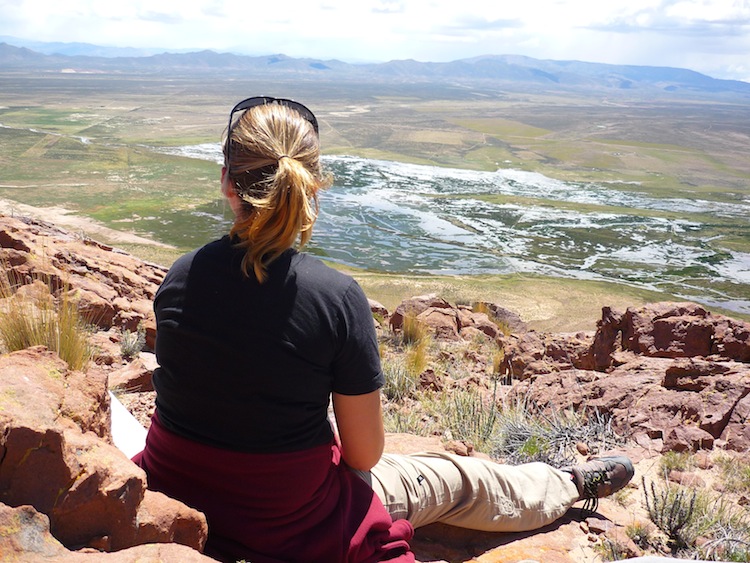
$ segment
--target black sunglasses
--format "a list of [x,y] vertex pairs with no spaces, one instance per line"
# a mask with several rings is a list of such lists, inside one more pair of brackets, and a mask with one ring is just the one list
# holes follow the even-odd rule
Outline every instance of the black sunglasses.
[[227,137],[231,133],[234,116],[237,112],[242,112],[257,106],[269,104],[278,104],[289,108],[297,112],[306,120],[311,124],[316,134],[319,135],[319,129],[317,120],[312,111],[302,104],[289,99],[277,98],[265,96],[257,96],[245,99],[234,106],[230,113],[227,131]]

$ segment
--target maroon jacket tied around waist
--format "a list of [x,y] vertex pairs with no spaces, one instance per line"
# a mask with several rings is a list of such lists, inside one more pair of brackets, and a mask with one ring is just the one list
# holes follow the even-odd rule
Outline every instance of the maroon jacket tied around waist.
[[413,534],[413,527],[405,520],[393,521],[370,487],[341,463],[340,451],[336,445],[328,444],[296,452],[276,454],[256,454],[231,451],[193,442],[164,429],[155,414],[147,437],[146,448],[132,459],[147,472],[150,489],[162,492],[204,512],[210,530],[205,554],[227,561],[246,560],[253,563],[367,563],[381,561],[404,563],[415,562],[407,544]]

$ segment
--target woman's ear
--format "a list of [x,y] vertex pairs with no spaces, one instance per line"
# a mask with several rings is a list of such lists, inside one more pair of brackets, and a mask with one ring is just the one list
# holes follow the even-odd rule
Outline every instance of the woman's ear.
[[242,208],[242,201],[238,194],[233,181],[231,179],[227,173],[226,167],[222,167],[221,178],[221,191],[222,193],[229,203],[230,207],[236,216],[239,214]]
[[228,179],[227,174],[227,168],[226,166],[222,166],[221,171],[221,188],[222,192],[226,197],[226,188],[225,183],[226,183]]
[[236,189],[234,183],[228,175],[226,167],[222,167],[221,174],[221,189],[222,193],[226,198],[231,199],[232,196],[237,197]]

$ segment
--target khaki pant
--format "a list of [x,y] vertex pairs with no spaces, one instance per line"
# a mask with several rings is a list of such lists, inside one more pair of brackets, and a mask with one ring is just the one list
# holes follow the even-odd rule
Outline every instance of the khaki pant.
[[532,463],[516,466],[504,465],[481,459],[442,453],[421,453],[408,455],[385,454],[369,474],[363,474],[394,519],[408,519],[415,528],[436,522],[477,530],[500,532],[514,532],[538,529],[558,519],[580,498],[570,474],[541,463]]

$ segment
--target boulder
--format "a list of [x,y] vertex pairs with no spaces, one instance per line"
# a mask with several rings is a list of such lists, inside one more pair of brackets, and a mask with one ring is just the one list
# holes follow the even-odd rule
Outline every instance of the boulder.
[[445,308],[441,307],[429,307],[417,315],[416,320],[429,329],[438,340],[450,340],[455,341],[459,340],[459,327],[458,314],[455,309],[449,307]]
[[546,334],[529,331],[524,333],[498,337],[498,342],[503,348],[505,355],[500,370],[515,379],[525,379],[540,374],[570,369],[593,369],[595,365],[592,351],[593,334],[584,332],[572,334]]
[[643,438],[660,442],[659,449],[682,451],[712,448],[715,440],[721,439],[731,449],[743,450],[750,446],[750,434],[744,422],[750,414],[750,364],[747,360],[747,348],[750,344],[750,324],[711,313],[692,303],[655,303],[621,313],[605,307],[594,335],[539,334],[532,332],[500,338],[505,352],[503,367],[506,374],[522,382],[512,388],[510,396],[530,400],[542,410],[566,409],[593,409],[612,417],[614,428],[643,442]]
[[48,517],[51,533],[66,547],[76,549],[87,546],[108,551],[125,549],[143,541],[180,542],[201,549],[207,536],[205,516],[177,502],[146,494],[146,474],[111,443],[109,400],[106,377],[95,371],[87,374],[70,370],[58,356],[40,346],[0,356],[0,379],[2,386],[0,397],[0,502],[12,507],[28,505]]
[[109,388],[113,390],[121,390],[125,392],[145,392],[154,390],[152,380],[153,373],[156,367],[156,362],[153,354],[149,353],[141,353],[137,358],[118,369],[113,370],[109,376]]
[[0,551],[3,561],[13,561],[21,563],[40,563],[44,562],[67,563],[95,563],[103,561],[110,563],[130,563],[150,561],[164,563],[208,563],[216,561],[191,548],[177,543],[153,543],[132,547],[113,553],[103,553],[97,550],[85,549],[78,551],[70,551],[50,533],[50,523],[48,517],[27,505],[12,507],[0,503]]
[[429,308],[452,309],[450,303],[434,294],[429,294],[422,296],[418,296],[405,300],[397,306],[390,318],[390,325],[392,330],[398,331],[402,330],[404,318],[408,315],[416,317],[421,313]]
[[503,333],[522,333],[528,331],[528,326],[521,318],[518,314],[495,303],[481,301],[476,304],[481,309],[486,310],[488,315],[497,326],[501,327]]
[[138,524],[134,544],[163,543],[176,543],[188,546],[198,551],[202,550],[208,532],[206,520],[195,510],[178,501],[158,492],[146,490],[143,500],[138,509],[136,519]]
[[473,311],[469,308],[460,307],[456,308],[458,313],[459,329],[462,335],[466,339],[463,333],[469,329],[481,332],[490,338],[495,339],[500,332],[498,325],[490,319],[486,313]]
[[388,309],[383,305],[377,301],[368,298],[368,303],[372,314],[379,316],[383,320],[387,320],[390,316]]
[[711,353],[714,328],[710,315],[704,308],[692,303],[657,303],[638,309],[628,308],[622,322],[622,335],[624,348],[643,355],[661,357],[681,357],[706,356]]

